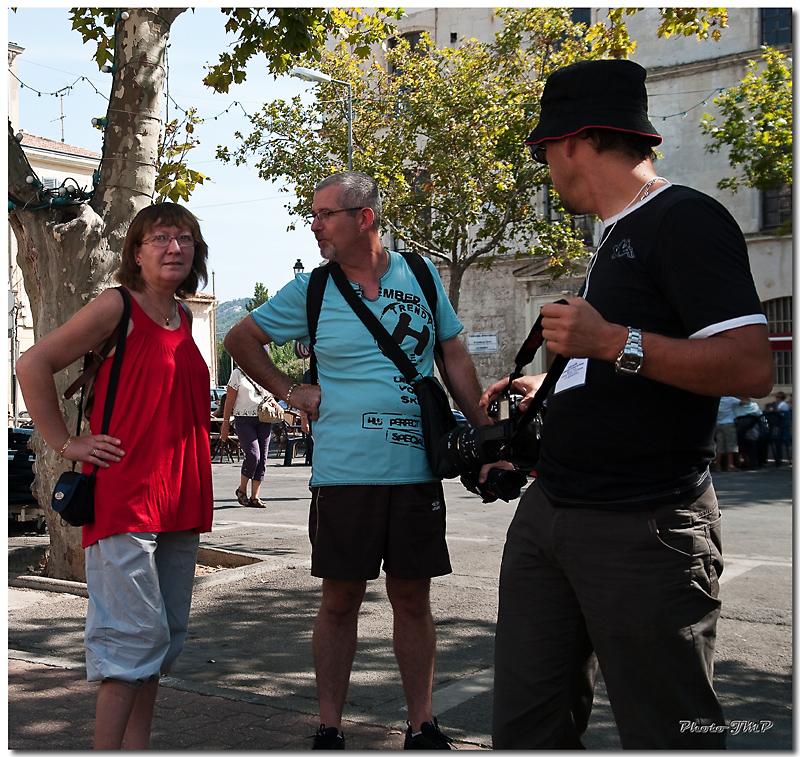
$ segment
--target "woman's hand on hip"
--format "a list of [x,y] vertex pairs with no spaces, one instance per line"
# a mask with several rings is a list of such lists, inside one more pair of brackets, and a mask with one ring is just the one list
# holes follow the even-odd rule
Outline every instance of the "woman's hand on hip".
[[120,462],[126,453],[120,448],[121,440],[104,434],[85,436],[72,436],[69,444],[64,451],[62,456],[66,459],[79,462],[87,462],[102,468],[109,468],[111,463]]

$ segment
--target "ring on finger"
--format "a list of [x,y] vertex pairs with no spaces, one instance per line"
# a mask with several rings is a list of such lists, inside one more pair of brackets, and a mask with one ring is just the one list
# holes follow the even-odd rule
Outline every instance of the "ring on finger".
[[92,452],[92,455],[96,457],[100,456],[99,455],[99,451],[95,448]]

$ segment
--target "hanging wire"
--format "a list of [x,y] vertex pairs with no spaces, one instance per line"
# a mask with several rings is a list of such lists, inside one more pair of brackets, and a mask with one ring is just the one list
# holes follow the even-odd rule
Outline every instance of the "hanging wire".
[[98,90],[96,86],[85,76],[79,76],[72,84],[66,85],[58,90],[51,92],[47,92],[41,91],[24,83],[9,67],[8,72],[20,85],[22,89],[26,88],[34,92],[39,96],[45,95],[50,96],[59,96],[65,94],[69,95],[74,87],[80,82],[84,81],[88,83],[96,93],[108,100],[110,98]]
[[[36,198],[42,200],[40,205],[31,205],[33,199],[26,203],[25,209],[43,209],[61,205],[73,205],[88,201],[93,195],[99,180],[100,168],[104,162],[111,160],[131,159],[127,156],[112,157],[106,158],[103,153],[98,167],[93,176],[93,187],[90,191],[80,188],[74,179],[65,179],[58,188],[44,188],[32,170],[31,175],[38,189]],[[68,96],[79,83],[86,82],[99,95],[110,102],[109,96],[105,95],[85,76],[80,76],[72,83],[52,92],[41,91],[26,84],[9,68],[8,73],[15,78],[22,90],[26,88],[40,96]],[[166,114],[168,123],[170,101],[182,114],[188,114],[188,110],[180,105],[169,92],[169,63],[168,47],[165,51],[165,66],[153,61],[136,61],[141,64],[164,68],[165,76]],[[651,119],[665,121],[671,118],[684,117],[697,108],[705,105],[717,94],[727,90],[718,86],[698,103],[682,111],[666,115],[650,115]],[[235,100],[211,119],[216,120],[238,107],[247,119],[252,119],[240,101]],[[132,113],[123,109],[108,108],[107,112],[118,112],[152,119],[162,124],[160,116],[142,112]],[[384,107],[392,104],[382,98],[359,98],[361,104],[379,103]],[[319,105],[343,104],[344,100],[337,98],[330,100],[318,100]],[[136,161],[142,165],[156,167],[154,163]],[[200,122],[205,122],[206,118],[197,116]],[[691,91],[678,94],[691,94]],[[75,186],[67,185],[71,181]],[[105,149],[105,138],[102,145]],[[130,61],[124,65],[130,65]],[[398,99],[397,103],[403,102]]]
[[[82,82],[88,83],[96,93],[109,100],[108,96],[103,94],[86,76],[80,76],[72,83],[52,92],[44,92],[26,84],[8,68],[9,72],[19,83],[22,88],[27,88],[38,95],[55,96],[69,95],[75,86]],[[699,102],[684,110],[665,115],[650,114],[651,119],[664,121],[677,117],[686,117],[688,113],[699,107],[704,106],[718,94],[726,91],[725,87],[717,87]],[[195,107],[195,115],[202,122],[210,119],[215,121],[227,114],[234,108],[238,108],[246,118],[251,119],[250,115],[239,100],[234,100],[223,110],[212,116],[200,116]],[[169,92],[169,72],[167,63],[165,92],[167,101],[171,103],[179,111],[184,114],[188,113],[188,109],[184,108]],[[377,102],[385,106],[392,104],[384,100],[366,97],[367,98],[354,99],[354,105],[357,101],[365,104]],[[343,103],[341,97],[329,100],[321,100],[317,103],[323,105]],[[149,65],[160,66],[157,62],[144,61]],[[691,94],[688,92],[676,94]]]
[[700,102],[682,111],[672,114],[663,116],[651,115],[650,119],[661,119],[663,122],[670,118],[679,117],[686,117],[688,113],[697,108],[702,106],[706,106],[709,100],[719,93],[725,92],[726,88],[716,88]]

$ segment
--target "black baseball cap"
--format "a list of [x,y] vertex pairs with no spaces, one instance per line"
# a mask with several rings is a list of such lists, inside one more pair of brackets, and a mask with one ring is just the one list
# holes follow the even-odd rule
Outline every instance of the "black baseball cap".
[[591,128],[601,128],[629,132],[649,138],[653,146],[660,144],[662,139],[649,120],[647,108],[646,72],[643,67],[629,60],[604,59],[579,62],[556,70],[547,79],[541,100],[540,121],[525,141],[532,155],[543,141],[561,139]]

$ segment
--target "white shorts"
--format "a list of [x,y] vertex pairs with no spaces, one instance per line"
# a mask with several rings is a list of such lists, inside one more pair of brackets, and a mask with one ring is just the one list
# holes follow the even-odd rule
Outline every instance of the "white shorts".
[[717,425],[715,433],[716,454],[738,453],[738,444],[736,427],[734,423],[726,423]]
[[187,631],[199,538],[199,534],[191,531],[165,533],[151,532],[115,534],[102,539],[85,549],[86,576],[89,601],[85,633],[87,681],[110,679],[137,688],[145,682],[168,672],[180,653]]

